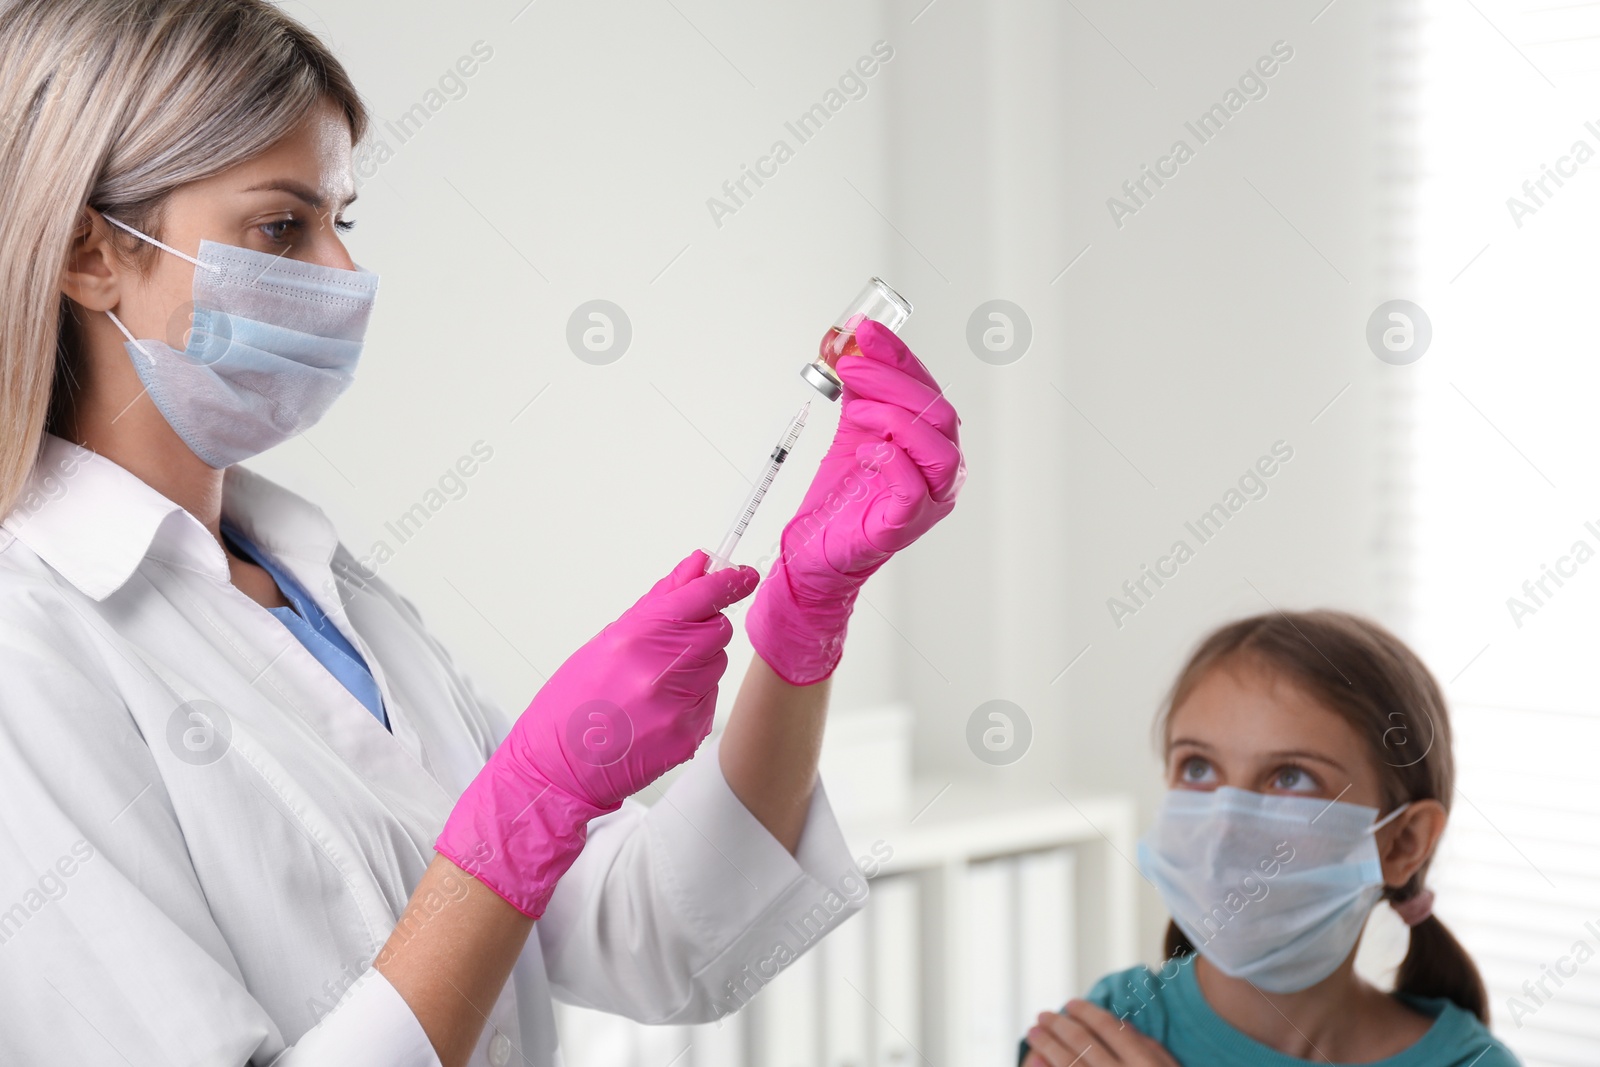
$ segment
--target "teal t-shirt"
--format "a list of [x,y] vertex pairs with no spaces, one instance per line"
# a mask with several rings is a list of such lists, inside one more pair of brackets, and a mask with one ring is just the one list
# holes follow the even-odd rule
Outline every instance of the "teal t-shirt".
[[[1112,1013],[1163,1045],[1182,1067],[1305,1067],[1310,1061],[1283,1054],[1245,1035],[1221,1018],[1206,1002],[1198,984],[1192,956],[1170,961],[1161,972],[1142,965],[1104,977],[1082,998]],[[1431,1027],[1418,1041],[1395,1056],[1367,1063],[1361,1067],[1519,1067],[1519,1060],[1471,1014],[1448,1000],[1396,994],[1405,1004],[1435,1019]],[[1026,1041],[1018,1064],[1026,1057]]]

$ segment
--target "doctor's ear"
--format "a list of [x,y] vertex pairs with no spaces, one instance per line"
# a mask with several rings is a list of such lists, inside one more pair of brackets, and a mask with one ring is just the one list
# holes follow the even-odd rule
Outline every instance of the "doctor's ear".
[[91,311],[106,311],[116,307],[121,299],[121,289],[133,269],[127,257],[114,246],[115,229],[95,208],[84,206],[72,233],[60,284],[61,292],[74,302]]
[[1415,800],[1389,825],[1378,831],[1377,841],[1385,884],[1393,887],[1403,886],[1432,855],[1446,826],[1448,814],[1443,805],[1435,799]]

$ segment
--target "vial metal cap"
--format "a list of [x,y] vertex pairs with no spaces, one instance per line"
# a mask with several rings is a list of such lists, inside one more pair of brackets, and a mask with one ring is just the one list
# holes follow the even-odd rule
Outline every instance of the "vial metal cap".
[[800,376],[830,401],[838,400],[842,394],[842,383],[827,373],[826,368],[815,363],[808,363],[800,370]]

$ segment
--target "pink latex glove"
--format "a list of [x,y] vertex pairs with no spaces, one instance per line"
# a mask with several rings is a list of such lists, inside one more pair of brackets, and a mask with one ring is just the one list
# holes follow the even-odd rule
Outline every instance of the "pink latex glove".
[[703,574],[708,556],[697,549],[623,614],[573,654],[550,677],[458,801],[435,844],[436,850],[531,918],[540,917],[558,881],[582,850],[589,820],[619,807],[622,801],[692,755],[710,731],[733,624],[720,612],[754,590],[760,574],[748,565]]
[[830,676],[838,664],[850,615],[861,585],[896,552],[909,545],[950,512],[967,475],[957,433],[961,420],[926,368],[891,330],[869,319],[857,327],[856,340],[862,356],[841,356],[835,368],[843,384],[841,415],[836,434],[797,513],[780,534],[780,553],[746,614],[746,629],[756,652],[784,681],[806,686]]

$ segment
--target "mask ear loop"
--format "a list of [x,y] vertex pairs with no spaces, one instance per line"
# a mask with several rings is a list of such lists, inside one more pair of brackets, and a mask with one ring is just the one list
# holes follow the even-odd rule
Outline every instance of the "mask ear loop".
[[145,358],[152,366],[155,362],[155,357],[139,340],[134,337],[114,312],[109,310],[105,312],[125,337]]
[[[197,268],[219,273],[221,268],[212,264],[207,264],[140,231],[101,211],[102,218],[116,226],[161,249],[194,264]],[[106,313],[131,344],[153,365],[155,361],[154,355],[138,340],[131,333],[114,312],[108,309]]]
[[[1401,902],[1388,897],[1389,904],[1407,926],[1413,927],[1431,916],[1435,895],[1431,889],[1422,888],[1413,896]],[[1408,801],[1395,809],[1368,828],[1368,832],[1373,833],[1387,824],[1411,806],[1412,802]]]
[[217,266],[203,263],[199,260],[181,251],[163,243],[102,212],[101,216],[107,221],[161,249],[184,259],[198,267],[216,272],[222,269]]
[[1409,801],[1397,807],[1367,828],[1366,833],[1374,833],[1392,821],[1411,806],[1412,802]]

